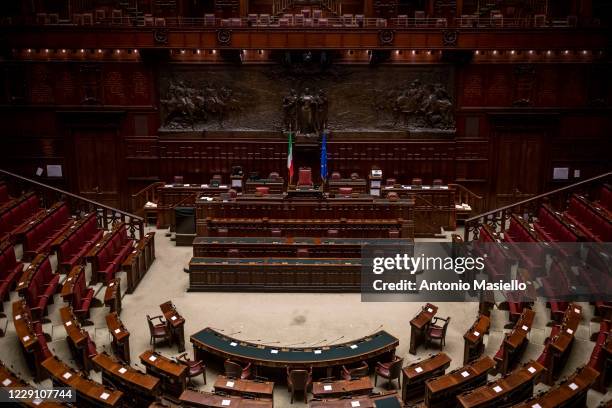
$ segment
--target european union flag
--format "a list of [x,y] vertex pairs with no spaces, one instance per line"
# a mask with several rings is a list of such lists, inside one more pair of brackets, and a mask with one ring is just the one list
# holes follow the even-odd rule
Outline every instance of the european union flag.
[[320,166],[320,170],[321,178],[326,181],[327,175],[327,131],[324,131],[322,137],[321,149]]

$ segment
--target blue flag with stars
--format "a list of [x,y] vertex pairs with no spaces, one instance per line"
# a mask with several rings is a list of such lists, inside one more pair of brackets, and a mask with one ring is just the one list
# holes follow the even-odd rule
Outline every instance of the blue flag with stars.
[[320,166],[320,170],[321,178],[326,181],[327,175],[327,131],[324,131],[322,136],[321,151]]

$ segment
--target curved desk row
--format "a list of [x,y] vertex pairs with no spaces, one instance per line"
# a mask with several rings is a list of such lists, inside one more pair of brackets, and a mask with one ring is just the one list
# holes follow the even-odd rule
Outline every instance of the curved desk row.
[[399,340],[385,331],[379,331],[371,335],[345,343],[326,346],[321,345],[306,348],[286,347],[256,344],[239,340],[225,335],[211,328],[207,328],[193,335],[190,340],[194,348],[195,359],[221,364],[227,359],[253,364],[257,369],[259,374],[272,374],[278,377],[285,374],[285,368],[306,368],[310,367],[329,376],[335,367],[362,361],[389,361],[395,353]]

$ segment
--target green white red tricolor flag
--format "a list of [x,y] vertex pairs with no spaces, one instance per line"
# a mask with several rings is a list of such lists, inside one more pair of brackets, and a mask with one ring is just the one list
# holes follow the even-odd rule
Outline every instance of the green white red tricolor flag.
[[289,176],[289,182],[293,181],[292,180],[293,175],[294,171],[293,162],[293,158],[292,149],[293,151],[292,133],[293,132],[289,131],[288,136],[288,150],[287,161],[287,165]]

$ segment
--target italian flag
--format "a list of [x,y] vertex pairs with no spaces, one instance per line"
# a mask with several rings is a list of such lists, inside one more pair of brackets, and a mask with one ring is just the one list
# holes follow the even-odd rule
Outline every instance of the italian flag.
[[287,167],[289,175],[289,183],[291,183],[294,171],[293,164],[293,156],[292,152],[293,148],[292,144],[292,132],[290,131],[288,135],[288,148],[287,163]]

